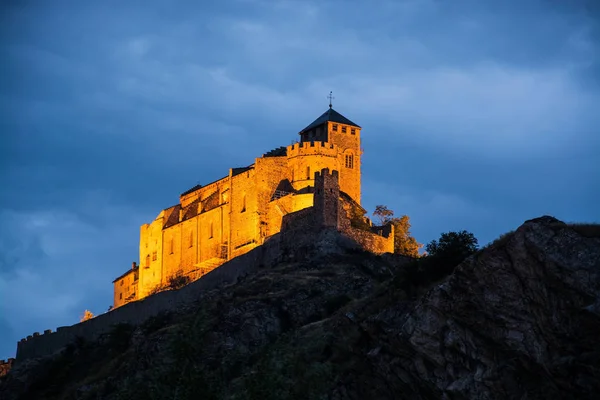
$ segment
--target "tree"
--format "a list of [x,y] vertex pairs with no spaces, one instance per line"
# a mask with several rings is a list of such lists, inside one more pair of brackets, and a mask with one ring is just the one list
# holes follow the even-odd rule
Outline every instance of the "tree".
[[478,250],[478,241],[472,233],[471,233],[464,230],[459,232],[449,232],[441,234],[439,241],[434,240],[427,244],[426,249],[428,255],[432,257],[443,258],[451,260],[456,260],[457,264]]
[[364,216],[365,212],[361,207],[356,205],[352,205],[349,211],[349,217],[352,227],[359,229],[370,231],[370,225],[366,221]]
[[89,310],[85,310],[83,315],[80,320],[80,322],[83,322],[91,319],[94,318],[94,314],[90,311]]
[[411,235],[410,230],[411,226],[408,215],[404,215],[399,218],[392,218],[389,222],[393,224],[394,228],[394,243],[395,253],[411,257],[419,257],[419,251],[423,246],[423,244],[419,244],[415,238]]
[[394,227],[394,241],[395,253],[411,257],[419,257],[419,250],[423,245],[418,243],[415,238],[411,236],[410,229],[411,226],[408,215],[404,215],[400,218],[394,217],[394,212],[383,205],[377,205],[372,215],[379,220],[380,225],[384,225],[390,222]]
[[374,218],[377,218],[379,225],[384,225],[392,220],[394,215],[394,212],[383,205],[377,205],[374,212],[373,213]]

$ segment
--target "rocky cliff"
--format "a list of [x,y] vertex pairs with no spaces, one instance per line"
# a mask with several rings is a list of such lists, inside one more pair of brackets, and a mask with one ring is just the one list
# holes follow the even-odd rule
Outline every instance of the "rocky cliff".
[[233,285],[205,293],[197,304],[170,314],[162,314],[137,327],[121,324],[95,342],[76,341],[61,354],[49,359],[30,360],[17,366],[0,383],[0,398],[5,399],[149,399],[170,398],[239,399],[527,399],[597,398],[600,387],[600,234],[580,231],[549,216],[525,222],[522,226],[464,261],[450,274],[442,275],[415,262],[389,255],[379,257],[350,248],[333,253],[320,250],[319,243],[304,258],[264,269]]

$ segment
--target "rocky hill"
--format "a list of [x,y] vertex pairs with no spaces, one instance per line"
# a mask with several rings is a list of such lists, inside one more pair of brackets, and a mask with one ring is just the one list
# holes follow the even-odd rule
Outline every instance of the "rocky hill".
[[441,273],[434,266],[388,255],[380,257],[350,248],[333,254],[320,251],[317,245],[301,259],[264,269],[231,286],[206,292],[198,303],[177,312],[153,317],[137,328],[123,323],[95,343],[76,341],[58,356],[19,363],[0,383],[0,399],[441,399],[593,399],[600,391],[600,236],[563,223],[549,216],[531,220],[464,261],[452,273]]

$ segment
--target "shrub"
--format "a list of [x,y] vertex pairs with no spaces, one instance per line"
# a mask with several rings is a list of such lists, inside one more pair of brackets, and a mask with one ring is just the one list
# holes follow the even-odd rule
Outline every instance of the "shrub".
[[167,288],[176,290],[190,283],[191,279],[187,276],[183,275],[183,274],[180,270],[178,273],[168,278]]
[[434,240],[426,246],[426,250],[429,256],[443,257],[443,258],[456,260],[460,262],[470,255],[475,253],[478,249],[478,241],[472,233],[471,233],[464,230],[459,232],[449,232],[441,234],[439,241]]
[[83,314],[84,315],[80,318],[80,322],[83,322],[91,319],[94,318],[94,314],[90,311],[86,309]]

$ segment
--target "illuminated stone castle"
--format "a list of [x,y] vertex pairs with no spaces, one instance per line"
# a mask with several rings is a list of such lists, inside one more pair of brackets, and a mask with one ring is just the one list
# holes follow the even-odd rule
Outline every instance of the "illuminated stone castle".
[[[114,281],[114,308],[132,301],[144,298],[176,276],[187,276],[191,280],[195,280],[226,262],[251,250],[282,230],[281,226],[305,209],[318,209],[321,214],[321,224],[332,226],[347,234],[375,253],[393,252],[393,231],[388,227],[372,228],[372,232],[360,232],[351,226],[352,210],[359,210],[361,217],[365,211],[360,205],[361,197],[361,127],[334,110],[330,104],[329,109],[299,133],[301,141],[286,147],[280,147],[265,154],[249,166],[230,169],[226,176],[208,184],[195,186],[180,195],[179,204],[162,210],[152,223],[142,225],[140,231],[139,264],[133,263],[133,267]],[[364,219],[364,223],[370,226],[368,219]]]

